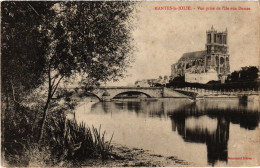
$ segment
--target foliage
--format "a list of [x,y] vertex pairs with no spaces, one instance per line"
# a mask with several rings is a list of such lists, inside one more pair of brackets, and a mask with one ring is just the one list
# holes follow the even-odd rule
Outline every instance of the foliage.
[[172,87],[170,86],[178,87],[182,87],[183,85],[184,82],[185,84],[185,80],[184,76],[180,76],[182,77],[176,77],[172,80],[168,81],[170,82],[166,84],[166,87]]
[[122,77],[125,69],[128,66],[131,59],[130,54],[132,49],[131,40],[132,40],[130,31],[132,28],[130,22],[131,14],[133,11],[132,3],[128,2],[122,2],[118,3],[112,2],[58,2],[50,9],[53,13],[53,15],[46,18],[42,25],[42,31],[47,30],[45,35],[50,41],[49,51],[47,54],[47,61],[49,65],[46,68],[52,71],[52,78],[58,78],[63,76],[67,77],[76,72],[81,72],[81,74],[94,82],[99,81],[115,80],[119,77]]
[[222,81],[217,81],[211,80],[213,81],[210,81],[206,84],[220,84],[221,82]]
[[5,158],[5,159],[10,165],[14,165],[25,166],[28,164],[28,159],[29,158],[24,155],[27,150],[34,142],[35,144],[35,136],[39,131],[37,124],[37,118],[36,111],[30,110],[29,108],[21,106],[21,105],[15,102],[11,101],[10,101],[7,107],[2,107],[2,111],[3,109],[5,113],[4,115],[2,114],[4,118],[2,120],[2,133],[3,137],[2,142],[2,153]]
[[239,72],[237,71],[235,71],[231,73],[230,78],[232,82],[240,80],[239,79]]
[[52,118],[49,124],[48,130],[48,134],[50,141],[44,143],[49,143],[52,148],[52,154],[58,161],[67,160],[80,159],[101,157],[103,159],[107,159],[111,152],[112,148],[111,144],[112,136],[109,142],[105,141],[105,131],[102,135],[99,127],[99,129],[92,127],[92,131],[89,127],[86,127],[84,123],[79,124],[74,120],[67,120],[64,115],[56,118]]
[[[1,82],[2,110],[3,135],[5,139],[3,142],[3,150],[6,155],[6,159],[15,165],[25,164],[30,164],[22,158],[27,158],[35,155],[37,151],[41,151],[41,144],[49,145],[48,149],[43,149],[47,155],[49,149],[52,154],[55,143],[51,145],[48,141],[49,139],[53,140],[54,135],[50,136],[49,133],[60,131],[59,137],[69,139],[58,140],[57,142],[69,144],[71,139],[68,137],[73,137],[75,142],[89,145],[93,148],[83,147],[79,148],[85,151],[92,150],[99,155],[104,158],[111,149],[110,143],[105,142],[103,134],[93,128],[93,142],[91,146],[91,141],[82,142],[82,139],[75,139],[77,138],[84,137],[83,132],[87,132],[90,139],[90,129],[82,126],[77,126],[76,123],[61,121],[57,118],[61,125],[65,122],[66,127],[62,130],[58,127],[52,125],[52,118],[59,114],[63,114],[66,109],[73,109],[74,105],[71,99],[72,93],[59,90],[59,85],[63,79],[70,79],[71,76],[78,74],[88,81],[88,87],[110,80],[116,80],[124,74],[126,68],[132,60],[131,56],[132,48],[132,40],[131,33],[132,27],[130,21],[134,9],[132,2],[29,2],[12,2],[6,1],[1,4],[1,12],[2,20],[1,29],[2,45]],[[38,97],[33,98],[32,93],[39,90],[40,87],[46,90],[39,92]],[[59,94],[65,97],[61,108],[57,108],[61,101],[57,94]],[[75,156],[67,144],[68,157]],[[31,145],[36,143],[38,146],[30,148]],[[43,142],[37,143],[37,137]],[[65,133],[67,137],[62,136]],[[48,111],[52,112],[48,115]],[[29,100],[34,99],[34,102]]]
[[37,27],[40,23],[38,17],[35,13],[30,7],[28,2],[5,2],[7,1],[1,3],[1,14],[2,18],[1,23],[1,39],[2,45],[1,50],[2,54],[1,59],[2,95],[3,93],[6,97],[11,97],[17,101],[24,95],[19,95],[32,89],[38,87],[42,83],[43,79],[44,68],[45,62],[44,56],[46,48],[45,44],[46,40],[43,35],[43,34],[39,32]]
[[154,86],[157,87],[162,87],[163,85],[159,83],[154,83]]
[[185,81],[185,77],[183,76],[178,76],[180,77],[176,77],[172,80],[170,81],[175,82],[184,82]]
[[132,6],[130,2],[122,2],[118,3],[112,2],[58,2],[51,9],[53,15],[46,18],[41,26],[42,30],[46,32],[45,37],[50,41],[49,45],[49,49],[46,55],[46,61],[47,63],[45,68],[46,74],[46,81],[48,81],[48,95],[44,110],[44,115],[41,124],[42,129],[39,138],[40,141],[44,132],[44,127],[50,101],[55,93],[60,83],[63,78],[68,78],[75,73],[79,73],[87,78],[91,79],[90,85],[99,81],[115,80],[119,77],[122,77],[126,67],[129,65],[131,48],[131,38],[130,33],[131,27],[129,23],[129,17],[133,10]]
[[[28,167],[49,167],[53,165],[53,160],[51,156],[51,151],[49,147],[50,146],[40,146],[40,145],[36,143],[31,143],[29,147],[25,149],[24,155],[23,158],[26,158],[28,162]],[[17,164],[17,165],[21,166],[18,164]]]
[[258,78],[258,74],[259,70],[258,68],[254,66],[249,66],[251,67],[242,67],[242,69],[241,70],[232,72],[230,76],[230,80],[233,82],[242,81],[253,81],[257,79]]
[[[47,132],[44,139],[41,143],[37,143],[37,135],[39,131],[38,121],[36,120],[37,114],[33,111],[16,103],[12,106],[9,106],[9,110],[4,111],[6,112],[4,123],[2,120],[4,142],[2,144],[2,153],[9,166],[48,166],[57,165],[62,162],[68,163],[83,160],[87,158],[95,158],[99,157],[106,160],[110,155],[112,148],[111,142],[112,136],[109,142],[105,140],[105,132],[101,133],[101,126],[99,129],[86,127],[83,123],[79,124],[74,120],[67,120],[65,116],[64,112],[58,111],[53,115],[47,119]],[[60,110],[65,110],[61,108]]]

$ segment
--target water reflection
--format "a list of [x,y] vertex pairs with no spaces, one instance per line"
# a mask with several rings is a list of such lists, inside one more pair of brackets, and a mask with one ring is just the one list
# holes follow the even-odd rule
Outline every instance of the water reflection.
[[[250,102],[242,103],[238,100],[204,100],[195,102],[191,102],[188,100],[184,100],[174,99],[176,100],[152,101],[143,101],[129,102],[125,101],[121,102],[106,102],[93,104],[90,111],[91,116],[95,122],[102,122],[106,130],[112,129],[117,134],[120,136],[124,136],[124,140],[118,139],[119,143],[144,143],[139,146],[146,148],[150,142],[150,147],[163,153],[176,153],[181,155],[186,159],[185,157],[190,157],[189,153],[194,152],[190,147],[193,148],[190,144],[194,144],[198,146],[196,149],[198,154],[203,153],[202,149],[198,150],[200,148],[200,144],[206,144],[207,159],[204,159],[208,164],[214,166],[221,162],[228,164],[228,158],[230,150],[234,153],[233,147],[229,143],[232,127],[234,133],[234,125],[239,125],[240,127],[235,130],[242,129],[246,130],[248,132],[251,130],[256,130],[259,122],[259,104]],[[154,147],[155,143],[165,140],[164,147]],[[140,142],[135,139],[139,136],[146,140]],[[141,123],[143,119],[148,123],[154,123],[154,125]],[[163,132],[164,139],[160,138],[160,131]],[[132,130],[139,131],[133,134]],[[164,121],[156,120],[154,120],[159,118]],[[170,130],[169,134],[166,130]],[[179,139],[183,139],[181,143]],[[140,128],[144,129],[141,132]],[[159,137],[157,138],[150,138],[152,137]],[[168,127],[168,121],[170,122]],[[146,129],[145,127],[151,127]]]
[[[201,143],[206,143],[207,146],[208,162],[210,165],[214,165],[217,160],[221,161],[225,161],[227,162],[228,151],[227,150],[227,145],[229,137],[229,121],[222,117],[218,117],[213,121],[217,122],[215,131],[210,131],[208,130],[213,130],[206,127],[204,128],[199,126],[191,128],[192,127],[187,127],[187,122],[189,118],[189,117],[184,115],[180,115],[178,116],[173,116],[171,117],[172,121],[172,130],[175,131],[177,130],[179,134],[183,137],[184,140],[188,142]],[[197,120],[200,120],[201,117],[198,117]],[[211,118],[207,118],[203,120],[206,120]],[[215,122],[212,123],[215,125]]]
[[206,143],[208,156],[208,163],[213,166],[218,161],[223,161],[227,162],[228,152],[228,148],[229,132],[230,122],[234,124],[239,124],[243,128],[253,130],[258,126],[259,120],[259,113],[255,110],[249,110],[246,108],[247,103],[237,106],[232,108],[232,104],[226,103],[220,105],[216,103],[214,107],[214,102],[208,102],[206,103],[193,103],[188,105],[177,111],[174,111],[170,116],[172,123],[172,130],[175,131],[177,130],[178,134],[182,136],[183,139],[188,142],[201,143]]

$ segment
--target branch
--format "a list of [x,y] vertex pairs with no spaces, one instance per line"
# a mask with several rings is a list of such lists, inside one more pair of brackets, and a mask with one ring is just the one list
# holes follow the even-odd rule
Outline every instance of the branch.
[[12,80],[10,80],[12,91],[13,101],[19,104],[20,105],[22,104],[16,100],[15,96],[15,92]]
[[35,8],[31,6],[29,2],[28,3],[29,7],[30,5],[30,9],[31,7],[33,11],[39,16],[40,16],[38,12],[34,9]]
[[52,94],[51,92],[51,98],[53,96],[56,91],[56,90],[58,87],[61,80],[63,79],[64,75],[62,76],[61,77],[58,81],[54,87]]
[[55,74],[57,75],[53,75],[55,76],[51,77],[51,81],[52,79],[53,81],[51,85],[52,89],[54,87],[56,79],[57,79],[59,75]]
[[[54,81],[52,82],[52,87],[54,86],[54,84],[59,75],[58,74],[55,74],[53,77],[50,78]],[[54,80],[53,80],[54,79]]]
[[48,77],[49,87],[48,96],[48,100],[51,96],[52,89],[51,78],[51,73],[50,75],[51,71],[51,63],[49,63],[48,72]]

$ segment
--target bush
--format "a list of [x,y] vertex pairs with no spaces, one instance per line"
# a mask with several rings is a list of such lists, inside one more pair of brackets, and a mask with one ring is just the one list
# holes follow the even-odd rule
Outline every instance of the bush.
[[6,162],[11,166],[27,166],[29,163],[25,151],[30,148],[31,144],[35,143],[35,136],[36,138],[39,131],[37,128],[37,124],[36,112],[26,107],[22,106],[17,103],[9,101],[7,107],[1,109],[3,110],[2,117],[2,155]]
[[44,137],[40,143],[37,142],[38,138],[39,128],[38,121],[41,114],[28,108],[15,103],[9,103],[7,108],[1,109],[4,111],[2,121],[2,131],[3,135],[2,148],[2,155],[7,165],[4,166],[39,166],[43,167],[48,166],[56,166],[61,163],[69,165],[76,161],[76,162],[87,158],[98,158],[107,159],[112,151],[111,138],[109,142],[105,140],[105,132],[101,133],[101,126],[99,129],[86,127],[83,123],[79,124],[74,120],[67,120],[64,113],[61,109],[55,112],[51,112],[47,120]]

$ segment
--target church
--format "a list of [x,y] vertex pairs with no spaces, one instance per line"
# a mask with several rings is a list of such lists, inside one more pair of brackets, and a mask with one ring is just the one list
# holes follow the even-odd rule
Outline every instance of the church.
[[176,77],[181,77],[185,76],[185,81],[192,83],[206,83],[212,80],[220,80],[224,81],[227,77],[230,72],[229,58],[228,43],[228,33],[227,28],[224,32],[219,32],[212,26],[210,30],[206,32],[206,39],[205,50],[186,53],[184,53],[177,63],[171,65],[171,78],[173,79]]

